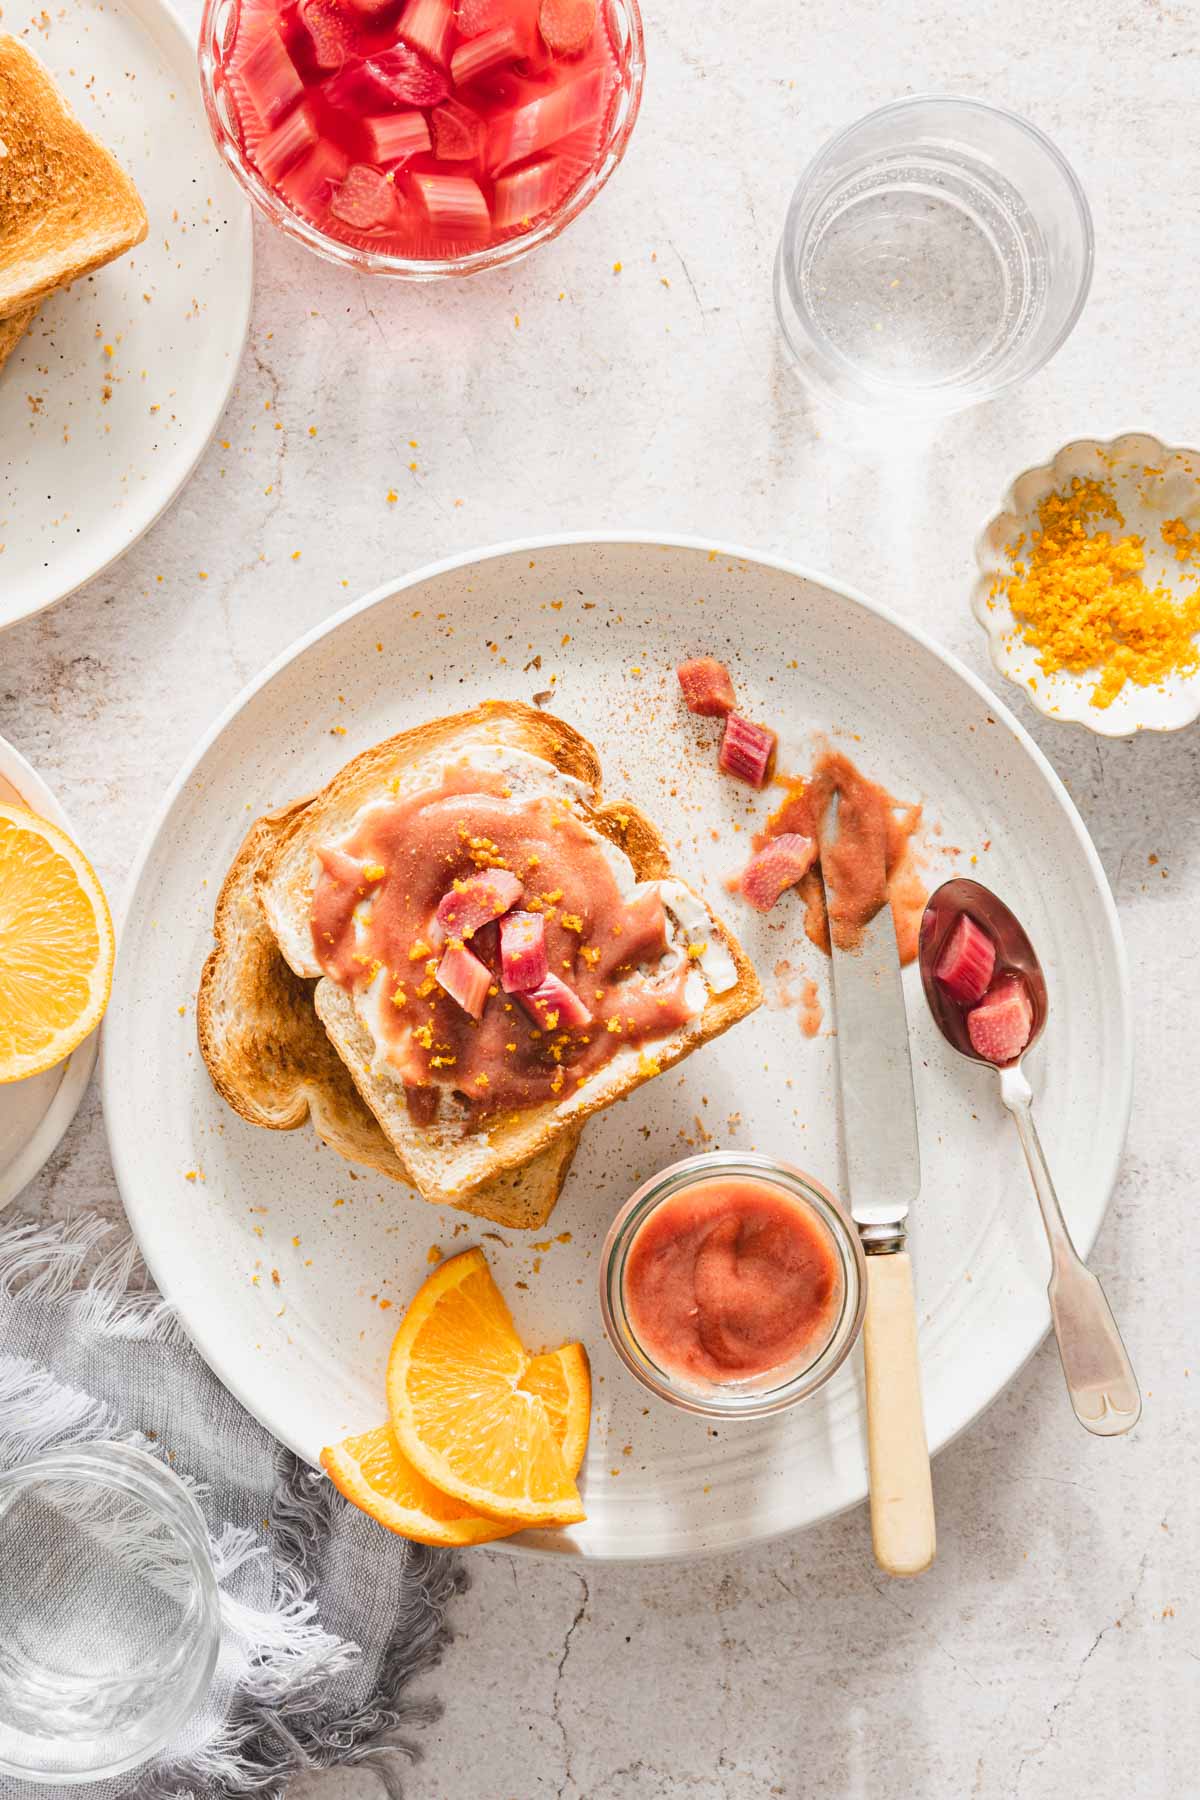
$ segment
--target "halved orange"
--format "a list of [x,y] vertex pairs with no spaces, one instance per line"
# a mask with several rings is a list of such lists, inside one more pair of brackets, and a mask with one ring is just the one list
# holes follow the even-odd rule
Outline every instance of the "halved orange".
[[394,1340],[387,1372],[388,1406],[400,1449],[426,1481],[469,1508],[515,1526],[577,1522],[585,1516],[577,1488],[552,1429],[550,1412],[543,1394],[522,1386],[530,1361],[481,1250],[473,1249],[442,1263],[418,1292]]
[[63,1060],[100,1023],[111,991],[115,941],[108,905],[95,873],[77,846],[56,826],[21,807],[0,801],[0,1083],[13,1082],[41,1072]]
[[[420,1542],[442,1546],[462,1546],[487,1542],[513,1534],[524,1527],[486,1517],[448,1497],[422,1477],[401,1451],[389,1423],[321,1451],[321,1464],[341,1494],[389,1530]],[[571,1344],[530,1360],[522,1385],[542,1395],[553,1431],[571,1475],[578,1473],[586,1446],[590,1408],[590,1376],[586,1354],[581,1345]]]

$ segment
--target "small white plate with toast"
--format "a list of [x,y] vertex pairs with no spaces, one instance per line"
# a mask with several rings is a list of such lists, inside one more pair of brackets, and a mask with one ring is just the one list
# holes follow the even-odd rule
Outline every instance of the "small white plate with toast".
[[[94,1031],[67,1059],[40,1074],[0,1086],[0,1210],[9,1205],[41,1169],[56,1148],[76,1114],[95,1065],[99,1033]],[[0,738],[0,800],[15,803],[56,824],[74,838],[73,827],[51,790],[23,756]]]
[[251,311],[253,256],[250,208],[218,158],[204,119],[192,42],[163,0],[82,0],[52,14],[33,6],[4,13],[3,29],[38,55],[77,118],[133,179],[148,215],[149,233],[134,249],[44,300],[0,368],[0,439],[6,447],[0,481],[0,628],[53,604],[107,567],[147,531],[184,485],[217,426],[236,376]]
[[[531,1350],[581,1338],[592,1358],[595,1408],[582,1486],[586,1523],[509,1539],[512,1547],[606,1559],[669,1557],[742,1547],[829,1517],[867,1492],[861,1375],[857,1355],[809,1402],[774,1418],[723,1425],[648,1401],[605,1342],[597,1299],[597,1258],[612,1216],[637,1185],[666,1164],[702,1147],[768,1151],[843,1189],[828,966],[804,935],[799,903],[754,916],[723,884],[747,857],[749,834],[773,803],[717,773],[715,724],[685,712],[673,670],[682,657],[710,653],[731,666],[742,711],[781,731],[783,767],[808,768],[816,732],[846,746],[863,771],[925,808],[921,838],[926,883],[979,870],[1027,922],[1050,976],[1056,1025],[1038,1051],[1042,1121],[1071,1228],[1084,1251],[1094,1242],[1115,1177],[1132,1094],[1128,983],[1115,911],[1099,861],[1068,795],[1029,737],[977,679],[926,639],[866,600],[789,564],[698,542],[602,535],[538,540],[439,565],[386,585],[293,647],[221,719],[174,786],[134,873],[106,1030],[104,1101],[118,1183],[150,1269],[210,1364],[259,1420],[304,1458],[382,1421],[386,1355],[399,1318],[436,1258],[481,1243]],[[228,1107],[212,1086],[196,1041],[196,993],[213,941],[213,904],[252,821],[320,788],[351,758],[406,728],[445,718],[488,699],[540,703],[596,746],[608,798],[627,796],[661,831],[677,874],[693,885],[740,938],[767,990],[764,1006],[588,1121],[551,1219],[524,1233],[423,1201],[400,1184],[319,1144],[311,1127],[263,1131]],[[935,1450],[965,1426],[1018,1371],[1048,1327],[1045,1245],[988,1072],[962,1062],[940,1040],[911,968],[906,975],[925,1181],[911,1225],[929,1441]],[[811,981],[826,1019],[814,1036]]]

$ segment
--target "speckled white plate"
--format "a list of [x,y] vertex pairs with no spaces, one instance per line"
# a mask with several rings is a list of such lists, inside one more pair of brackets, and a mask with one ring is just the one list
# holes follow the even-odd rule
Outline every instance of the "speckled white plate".
[[[0,1210],[7,1206],[42,1168],[73,1120],[95,1065],[99,1032],[93,1032],[69,1057],[55,1067],[22,1081],[0,1085]],[[0,737],[0,799],[21,804],[75,837],[74,829],[49,787],[14,747]]]
[[[1038,667],[1036,650],[1022,641],[1006,596],[997,584],[1013,570],[1007,547],[1036,527],[1037,507],[1051,493],[1068,487],[1073,479],[1097,479],[1110,484],[1125,522],[1124,530],[1144,537],[1146,563],[1144,578],[1149,587],[1164,581],[1180,598],[1196,592],[1196,581],[1162,541],[1160,528],[1167,519],[1181,517],[1191,530],[1200,529],[1200,451],[1170,447],[1148,433],[1128,433],[1111,440],[1079,439],[1065,445],[1048,464],[1028,469],[1013,482],[998,513],[981,532],[976,551],[980,573],[971,596],[974,614],[987,636],[992,663],[998,672],[1024,689],[1027,698],[1046,717],[1084,725],[1099,735],[1118,737],[1145,731],[1174,731],[1200,718],[1200,671],[1153,686],[1127,685],[1106,709],[1090,703],[1097,675],[1061,672],[1049,677]],[[1098,520],[1092,529],[1121,529]],[[1200,565],[1191,571],[1199,579]]]
[[[382,1419],[385,1356],[401,1310],[427,1272],[431,1245],[453,1252],[477,1241],[478,1226],[319,1150],[310,1129],[271,1135],[237,1119],[212,1092],[195,1044],[194,999],[218,885],[252,816],[319,785],[348,757],[397,729],[493,696],[553,695],[551,704],[597,743],[611,794],[627,792],[662,824],[682,873],[702,883],[754,953],[773,1003],[590,1125],[551,1225],[535,1239],[482,1240],[530,1346],[583,1338],[593,1358],[596,1409],[583,1484],[588,1522],[566,1535],[530,1534],[514,1545],[605,1558],[664,1557],[746,1545],[816,1521],[862,1498],[866,1485],[859,1355],[811,1403],[771,1420],[724,1427],[656,1405],[607,1349],[597,1309],[596,1258],[612,1213],[645,1176],[699,1144],[771,1150],[842,1190],[833,1041],[803,1036],[796,1006],[781,1003],[808,972],[828,1005],[828,967],[802,936],[797,906],[754,919],[722,889],[765,802],[717,775],[714,726],[683,713],[672,668],[683,653],[710,651],[730,661],[746,711],[780,726],[805,762],[813,729],[833,733],[898,796],[927,801],[930,882],[967,869],[995,885],[1027,923],[1049,970],[1053,1021],[1033,1062],[1047,1147],[1075,1239],[1085,1253],[1097,1232],[1117,1168],[1131,1094],[1129,999],[1117,918],[1097,857],[1066,793],[1027,735],[972,675],[890,614],[791,565],[695,542],[600,537],[539,540],[439,565],[379,590],[288,651],[226,713],[176,784],[136,870],[106,1033],[104,1100],[118,1180],[148,1263],[207,1359],[258,1418],[303,1456]],[[987,1072],[956,1057],[934,1031],[912,969],[907,978],[925,1178],[912,1224],[930,1441],[936,1449],[973,1418],[1017,1371],[1048,1327],[1046,1246],[1015,1139]]]
[[214,150],[200,99],[194,46],[164,0],[76,0],[51,12],[27,3],[5,10],[3,30],[24,38],[47,65],[81,121],[110,148],[135,181],[148,213],[148,238],[132,252],[44,303],[0,375],[0,628],[58,601],[121,556],[159,516],[186,482],[218,423],[236,375],[249,319],[253,267],[251,210]]

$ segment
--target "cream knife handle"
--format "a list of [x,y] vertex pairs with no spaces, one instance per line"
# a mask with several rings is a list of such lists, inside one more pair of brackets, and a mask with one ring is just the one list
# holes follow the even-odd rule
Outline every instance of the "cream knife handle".
[[935,1560],[936,1536],[930,1467],[923,1415],[911,1262],[906,1251],[867,1255],[868,1290],[864,1334],[871,1521],[874,1552],[878,1565],[891,1576],[910,1577],[924,1572]]

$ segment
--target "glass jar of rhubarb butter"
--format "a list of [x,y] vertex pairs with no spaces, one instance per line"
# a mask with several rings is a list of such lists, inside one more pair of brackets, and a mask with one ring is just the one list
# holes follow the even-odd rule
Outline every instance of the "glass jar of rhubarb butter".
[[600,1263],[601,1308],[608,1336],[629,1370],[658,1397],[688,1411],[725,1417],[758,1417],[782,1410],[816,1392],[846,1359],[861,1329],[866,1299],[866,1262],[856,1228],[831,1193],[799,1170],[762,1155],[713,1152],[677,1162],[647,1181],[625,1204],[610,1228]]

